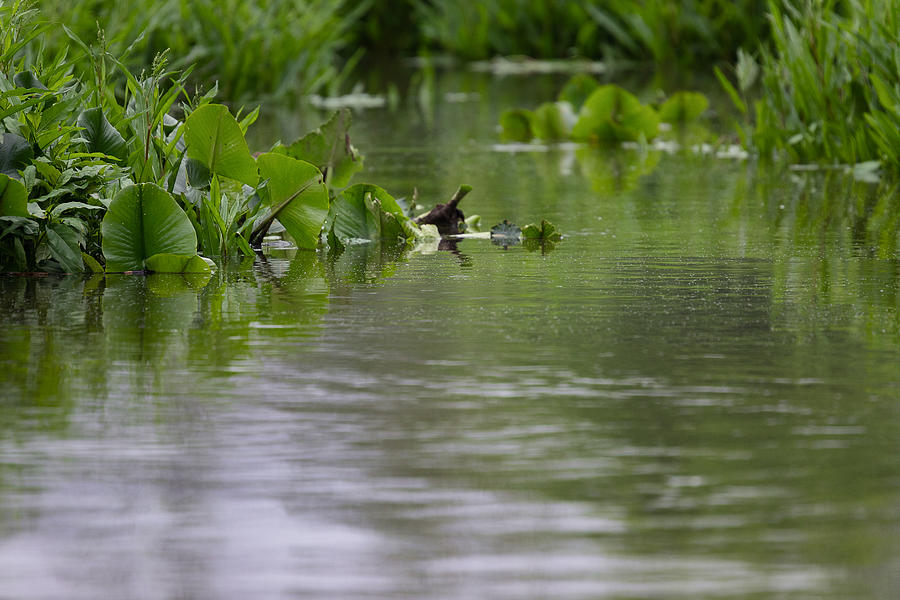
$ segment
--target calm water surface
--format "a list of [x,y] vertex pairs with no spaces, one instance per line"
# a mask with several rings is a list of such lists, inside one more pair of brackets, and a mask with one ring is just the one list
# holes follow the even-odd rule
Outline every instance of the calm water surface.
[[431,104],[358,113],[355,140],[367,156],[365,177],[402,196],[417,186],[423,205],[445,200],[462,181],[476,188],[462,206],[487,222],[553,220],[568,236],[554,248],[498,247],[485,240],[464,240],[456,250],[387,256],[361,246],[332,261],[307,253],[280,255],[220,272],[205,286],[176,277],[0,279],[0,599],[348,598],[865,598],[895,598],[900,588],[900,331],[897,258],[887,229],[842,207],[877,202],[866,187],[780,173],[764,177],[744,163],[707,157],[561,147],[527,153],[494,147],[496,112],[550,85],[461,76],[442,79]]

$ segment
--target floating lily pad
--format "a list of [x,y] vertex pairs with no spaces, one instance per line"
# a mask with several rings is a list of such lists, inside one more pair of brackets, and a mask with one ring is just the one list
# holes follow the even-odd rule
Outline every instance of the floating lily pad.
[[569,102],[576,110],[580,108],[591,94],[599,87],[599,83],[592,76],[583,73],[573,76],[564,86],[558,96],[558,100]]
[[517,244],[521,242],[522,229],[505,219],[504,221],[492,227],[490,231],[490,235],[492,242],[499,245],[508,246]]
[[522,238],[527,240],[558,242],[561,238],[561,235],[553,224],[543,219],[540,224],[528,224],[522,228]]
[[562,102],[544,103],[533,112],[531,126],[535,136],[541,140],[554,141],[568,139],[576,119],[571,103]]

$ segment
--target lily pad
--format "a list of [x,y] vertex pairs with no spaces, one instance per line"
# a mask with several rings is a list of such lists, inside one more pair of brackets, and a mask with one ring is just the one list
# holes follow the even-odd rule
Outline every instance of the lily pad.
[[553,224],[543,219],[540,224],[529,224],[522,228],[522,237],[526,240],[546,241],[557,242],[561,239],[561,235]]

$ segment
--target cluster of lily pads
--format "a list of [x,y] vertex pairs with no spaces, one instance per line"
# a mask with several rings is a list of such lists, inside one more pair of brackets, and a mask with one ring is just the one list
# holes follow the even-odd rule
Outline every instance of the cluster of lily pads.
[[660,131],[660,123],[681,124],[695,120],[707,109],[709,101],[701,92],[678,91],[656,107],[643,103],[634,95],[614,84],[602,85],[589,75],[579,74],[570,79],[561,90],[556,101],[544,103],[534,110],[518,109],[507,110],[500,116],[501,138],[508,142],[528,142],[534,139],[546,141],[571,141],[607,143],[653,140]]

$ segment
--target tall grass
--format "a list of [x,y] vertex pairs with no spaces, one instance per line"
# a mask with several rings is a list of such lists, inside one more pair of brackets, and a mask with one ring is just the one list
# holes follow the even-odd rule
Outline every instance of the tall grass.
[[755,43],[766,35],[765,0],[588,0],[581,2],[558,2],[554,0],[490,0],[479,2],[464,0],[408,0],[421,30],[422,43],[466,58],[480,59],[498,55],[524,54],[539,58],[558,58],[573,55],[609,60],[614,59],[653,62],[662,65],[696,66],[709,60],[730,59],[739,47]]
[[739,88],[749,93],[759,73],[760,98],[751,106],[730,87],[738,105],[754,122],[745,132],[745,142],[765,157],[780,155],[794,162],[822,162],[852,164],[879,160],[888,170],[900,172],[900,0],[807,0],[803,2],[771,1],[772,45],[759,51],[758,68],[746,57],[737,70]]
[[[225,99],[251,101],[273,96],[300,95],[319,92],[338,75],[341,63],[340,53],[353,53],[347,47],[350,32],[371,0],[332,0],[116,0],[110,3],[91,0],[38,0],[36,4],[43,16],[65,26],[88,44],[97,40],[98,27],[103,30],[108,49],[114,56],[125,56],[128,66],[137,71],[151,64],[154,56],[168,48],[172,67],[180,70],[196,64],[191,80],[207,84],[218,81],[221,94]],[[61,45],[68,42],[59,30],[52,42]]]

